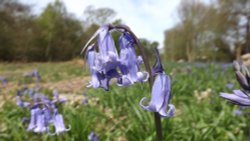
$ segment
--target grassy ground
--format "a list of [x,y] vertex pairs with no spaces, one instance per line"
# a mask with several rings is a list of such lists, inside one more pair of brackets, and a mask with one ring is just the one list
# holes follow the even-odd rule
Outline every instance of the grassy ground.
[[[0,140],[7,141],[11,140],[16,141],[50,140],[55,141],[82,141],[87,140],[87,136],[92,130],[98,135],[101,141],[151,141],[155,139],[154,124],[153,113],[141,109],[138,103],[143,96],[150,97],[148,83],[140,84],[125,88],[112,85],[110,91],[107,92],[101,89],[87,89],[84,87],[88,78],[88,72],[84,72],[82,68],[83,63],[76,60],[71,62],[59,63],[43,63],[21,64],[9,64],[11,63],[0,64],[0,75],[4,75],[10,80],[10,84],[6,87],[0,86],[1,105],[0,108]],[[171,103],[175,105],[177,109],[175,117],[162,119],[164,139],[171,141],[236,141],[247,140],[249,133],[249,119],[248,114],[237,116],[233,114],[238,107],[219,97],[219,92],[229,92],[233,91],[225,86],[229,82],[234,83],[234,89],[240,89],[236,81],[232,68],[219,65],[186,64],[166,63],[165,66],[168,75],[170,74],[172,81],[172,96]],[[21,87],[27,82],[31,88],[34,80],[25,80],[22,76],[24,72],[37,68],[41,73],[43,90],[50,94],[53,88],[57,87],[61,93],[72,100],[61,107],[61,113],[63,114],[66,126],[71,124],[71,129],[69,132],[55,136],[49,136],[46,134],[35,134],[26,131],[27,125],[22,125],[21,118],[29,116],[29,112],[16,106],[13,99],[16,89]],[[73,100],[83,98],[89,98],[89,104],[83,105]],[[71,85],[71,89],[65,90],[68,85]],[[87,93],[86,97],[82,96],[82,93]],[[248,112],[246,108],[243,112]],[[81,78],[87,78],[82,80]]]

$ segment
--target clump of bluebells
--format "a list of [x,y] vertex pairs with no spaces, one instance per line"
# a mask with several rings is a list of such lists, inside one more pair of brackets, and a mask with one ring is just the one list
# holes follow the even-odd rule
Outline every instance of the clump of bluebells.
[[248,68],[241,62],[236,62],[236,60],[233,64],[237,80],[241,87],[241,89],[235,90],[233,90],[233,94],[225,93],[224,92],[220,93],[220,96],[234,103],[235,104],[242,106],[250,106],[250,74]]
[[[162,141],[160,117],[170,117],[174,115],[175,109],[174,105],[169,104],[171,91],[171,83],[170,79],[166,74],[163,69],[161,62],[159,53],[156,48],[156,62],[151,70],[149,62],[143,52],[144,52],[143,48],[139,40],[127,25],[112,25],[108,24],[100,27],[87,43],[83,49],[82,52],[86,51],[86,55],[92,77],[91,81],[89,83],[88,87],[98,88],[102,88],[109,91],[110,80],[114,78],[117,80],[116,83],[119,86],[127,86],[132,85],[137,82],[146,82],[149,78],[150,87],[152,87],[152,94],[150,102],[146,105],[144,105],[145,97],[140,101],[140,104],[143,109],[152,111],[155,113],[157,133],[157,139]],[[121,33],[119,40],[119,52],[118,52],[111,33],[115,31]],[[136,55],[135,47],[138,46],[142,56]],[[145,67],[147,71],[142,71],[140,67],[145,62]],[[92,41],[97,37],[97,43]],[[167,110],[167,106],[169,106],[169,110]],[[155,78],[154,83],[153,80],[154,76]]]
[[[134,48],[135,44],[135,40],[132,35],[125,31],[116,30],[122,34],[120,37],[119,42],[120,50],[120,54],[117,52],[114,41],[110,33],[113,28],[109,25],[102,25],[98,30],[92,37],[86,45],[87,48],[86,55],[88,59],[88,63],[90,67],[90,71],[92,76],[92,79],[87,87],[99,88],[100,87],[106,89],[104,90],[109,90],[109,86],[111,78],[117,78],[117,86],[128,86],[133,84],[137,82],[143,82],[147,81],[148,77],[148,73],[145,71],[140,71],[140,66],[143,62],[141,56],[137,57]],[[97,35],[98,40],[97,44],[95,43],[89,45],[90,43]],[[96,51],[98,46],[98,52]]]
[[[65,102],[65,99],[60,99],[59,96],[57,89],[53,91],[53,98],[51,99],[47,96],[39,91],[39,89],[32,89],[24,88],[22,89],[17,91],[16,100],[16,104],[19,106],[23,108],[28,108],[30,111],[30,118],[23,118],[26,119],[24,120],[29,122],[27,129],[27,131],[38,133],[42,133],[45,132],[49,134],[50,135],[54,135],[62,133],[70,130],[70,127],[68,128],[65,127],[62,115],[59,113],[57,104],[58,105]],[[49,129],[53,126],[50,125],[54,125],[53,129]]]

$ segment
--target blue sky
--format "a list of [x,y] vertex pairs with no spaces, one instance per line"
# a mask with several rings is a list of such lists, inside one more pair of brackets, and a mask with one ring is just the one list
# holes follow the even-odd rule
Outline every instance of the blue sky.
[[[161,48],[163,45],[164,35],[164,31],[172,27],[176,24],[178,20],[177,13],[177,8],[181,0],[62,0],[66,6],[68,12],[75,14],[77,18],[83,19],[83,13],[86,7],[92,4],[95,8],[106,7],[114,9],[117,13],[116,18],[120,18],[134,31],[137,36],[141,37],[146,38],[152,41],[158,41]],[[40,13],[46,6],[49,2],[53,2],[55,0],[20,0],[21,2],[35,6],[33,10],[37,13]]]

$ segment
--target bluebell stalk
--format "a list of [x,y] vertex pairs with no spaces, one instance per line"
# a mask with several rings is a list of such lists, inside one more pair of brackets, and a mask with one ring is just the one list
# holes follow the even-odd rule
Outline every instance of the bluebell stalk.
[[[32,91],[28,91],[27,88],[20,90],[18,90],[16,98],[17,104],[17,105],[23,108],[29,108],[30,110],[30,116],[29,123],[27,129],[27,131],[29,131],[37,133],[41,133],[46,132],[50,135],[54,135],[62,133],[70,130],[70,128],[67,129],[64,124],[62,115],[58,112],[56,104],[65,102],[65,99],[61,99],[60,100],[58,91],[56,90],[53,91],[54,95],[53,99],[50,99],[42,93]],[[49,128],[51,124],[55,127],[55,132],[51,134]],[[28,101],[25,101],[22,97],[27,94],[30,97]],[[29,93],[33,92],[32,93],[32,94]]]
[[[117,86],[128,86],[133,84],[137,82],[144,82],[148,81],[150,85],[150,90],[152,87],[152,96],[151,100],[147,106],[143,105],[143,101],[147,98],[143,98],[140,103],[141,107],[147,110],[150,110],[154,112],[157,137],[157,141],[163,141],[162,136],[161,121],[160,116],[165,117],[170,117],[174,115],[175,109],[174,105],[169,104],[170,96],[170,79],[165,73],[163,69],[162,65],[160,61],[159,53],[157,50],[157,60],[154,66],[152,72],[144,50],[142,45],[139,40],[127,25],[108,25],[104,25],[99,28],[83,48],[81,53],[86,50],[86,54],[92,77],[89,87],[98,88],[104,88],[105,90],[109,90],[109,83],[112,78],[117,78]],[[119,41],[119,45],[120,49],[119,54],[115,47],[113,39],[110,33],[112,31],[117,31],[121,33]],[[135,46],[138,46],[140,52],[142,56],[137,56],[135,52]],[[147,71],[141,71],[140,66],[143,62]],[[98,43],[91,43],[98,35]],[[153,85],[154,76],[157,76]],[[98,45],[98,52],[95,50]],[[170,108],[167,110],[167,106]]]
[[233,66],[235,71],[236,77],[242,89],[243,90],[233,90],[233,94],[226,93],[222,92],[221,91],[220,96],[230,101],[235,104],[242,106],[250,106],[250,74],[246,66],[239,62],[234,61]]

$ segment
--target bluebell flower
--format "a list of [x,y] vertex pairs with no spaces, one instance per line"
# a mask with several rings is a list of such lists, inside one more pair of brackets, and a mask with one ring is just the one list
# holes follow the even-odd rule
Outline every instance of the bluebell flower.
[[[157,75],[153,85],[152,90],[151,99],[148,105],[144,106],[143,102],[147,99],[146,97],[142,98],[140,102],[140,105],[143,109],[148,110],[159,113],[161,116],[166,117],[170,117],[174,116],[175,110],[175,109],[174,105],[170,104],[169,105],[170,95],[170,90],[171,92],[170,83],[170,78],[164,73],[162,73]],[[169,108],[167,111],[167,106],[169,106]]]
[[232,84],[234,83],[228,82],[226,85],[227,88],[232,89],[234,85]]
[[[150,102],[145,106],[143,103],[147,98],[145,97],[141,99],[140,104],[141,107],[146,110],[152,111],[157,113],[163,117],[170,117],[174,116],[175,110],[175,106],[169,103],[171,95],[171,82],[169,76],[166,75],[164,71],[160,61],[160,57],[158,52],[156,49],[156,62],[153,68],[153,74],[157,76],[156,77],[152,87],[151,98]],[[167,111],[167,107],[169,107],[169,108]]]
[[27,129],[28,131],[32,131],[36,126],[36,122],[38,119],[37,120],[38,116],[39,108],[38,106],[33,106],[30,111],[31,115],[30,117],[30,121]]
[[36,81],[39,82],[41,81],[41,76],[38,70],[39,69],[35,69],[30,72],[25,73],[24,76],[25,77],[32,77],[36,78]]
[[93,141],[99,141],[99,139],[97,135],[92,131],[88,136],[88,140]]
[[0,81],[1,81],[3,86],[6,86],[8,83],[7,79],[3,76],[0,76]]
[[42,109],[38,108],[38,111],[36,113],[36,125],[34,129],[32,130],[37,133],[41,133],[47,131],[48,131],[48,127],[46,123],[47,123],[44,112]]
[[65,128],[65,127],[62,115],[58,113],[57,109],[54,109],[55,115],[53,117],[53,122],[55,129],[55,133],[49,135],[53,135],[62,133],[70,130],[71,127],[67,128],[69,129]]
[[147,72],[146,71],[142,72],[139,71],[140,67],[139,65],[143,62],[142,61],[141,57],[139,57],[137,58],[134,47],[135,43],[135,42],[132,36],[128,33],[124,32],[120,38],[119,40],[120,48],[120,60],[119,58],[120,63],[119,67],[121,71],[123,77],[119,78],[118,83],[119,86],[127,86],[132,84],[136,82],[146,82],[149,76]]

